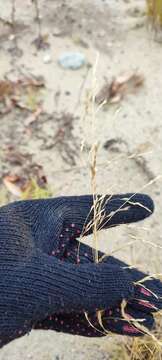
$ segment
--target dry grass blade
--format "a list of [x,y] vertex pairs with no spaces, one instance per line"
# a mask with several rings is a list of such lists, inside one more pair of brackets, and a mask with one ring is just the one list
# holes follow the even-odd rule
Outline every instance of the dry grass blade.
[[[162,351],[161,340],[159,343],[159,340],[161,336],[162,328],[162,324],[161,320],[157,318],[157,322],[156,320],[157,325],[155,330],[154,333],[155,333],[154,337],[150,337],[150,335],[145,336],[140,338],[136,338],[127,342],[127,344],[125,344],[125,350],[126,354],[130,360],[161,360],[162,358]],[[122,358],[123,360],[127,359],[125,356]]]
[[95,262],[98,262],[98,253],[97,248],[98,250],[97,237],[97,220],[96,222],[97,214],[97,206],[96,189],[96,170],[97,154],[98,146],[99,145],[95,144],[92,150],[92,162],[90,167],[91,173],[91,181],[93,196],[93,203],[94,211],[93,209],[94,219],[94,223],[93,232],[95,248]]
[[103,335],[105,335],[105,332],[103,332],[94,326],[90,320],[89,321],[89,317],[87,313],[85,311],[84,315],[85,313],[85,317],[88,322],[90,326],[98,332],[102,334]]

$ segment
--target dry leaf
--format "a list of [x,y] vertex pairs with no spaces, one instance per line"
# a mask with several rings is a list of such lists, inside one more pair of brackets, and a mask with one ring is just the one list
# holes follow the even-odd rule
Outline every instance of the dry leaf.
[[112,81],[110,84],[105,84],[97,95],[96,98],[96,103],[99,104],[105,103],[106,104],[111,103],[109,104],[119,103],[123,98],[126,94],[135,92],[136,91],[138,87],[142,86],[144,82],[144,78],[141,74],[134,73],[134,74],[127,76],[129,75],[124,75],[114,79]]
[[[4,184],[9,192],[13,194],[14,196],[25,199],[30,198],[38,198],[49,197],[51,194],[47,186],[47,179],[45,175],[43,174],[43,170],[41,166],[34,167],[34,168],[32,176],[34,176],[29,178],[22,177],[18,175],[8,175],[4,176],[3,181]],[[35,170],[35,175],[34,173]]]
[[17,197],[20,197],[22,195],[22,191],[20,186],[19,183],[20,179],[19,176],[15,175],[8,175],[3,178],[3,182],[6,187],[10,193],[11,193]]
[[32,76],[34,77],[24,77],[24,78],[13,81],[9,80],[0,80],[0,113],[2,114],[6,114],[6,113],[11,111],[15,106],[20,107],[18,108],[23,109],[31,111],[36,111],[38,106],[40,102],[40,100],[37,95],[38,95],[39,88],[44,86],[44,79],[41,77],[36,77]]
[[13,83],[11,81],[7,80],[1,80],[0,83],[0,101],[6,97],[7,97],[11,96],[14,90],[13,85]]

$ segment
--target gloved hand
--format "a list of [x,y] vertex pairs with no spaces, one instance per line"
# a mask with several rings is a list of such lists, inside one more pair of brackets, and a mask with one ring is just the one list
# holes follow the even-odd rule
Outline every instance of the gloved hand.
[[[141,285],[136,285],[134,291],[135,291],[134,298],[128,301],[125,310],[125,316],[124,318],[120,307],[111,309],[106,309],[102,314],[102,322],[100,325],[96,312],[92,313],[93,312],[88,313],[88,317],[84,314],[77,314],[73,313],[69,314],[54,314],[35,324],[34,329],[54,330],[60,332],[75,334],[90,337],[100,337],[109,332],[130,336],[141,336],[147,332],[147,330],[151,330],[155,324],[152,313],[162,309],[162,283],[156,279],[151,279],[149,280],[145,280]],[[63,261],[74,263],[87,264],[94,261],[94,249],[73,239],[73,241],[70,241],[66,248],[66,252],[62,258]],[[98,252],[99,258],[104,262],[110,265],[114,265],[124,269],[130,273],[134,283],[144,279],[149,275],[130,267],[125,263],[111,256],[106,256],[103,252]],[[126,321],[126,315],[130,319]],[[135,320],[138,319],[138,324]]]
[[[86,228],[85,235],[90,234],[94,227],[89,225],[93,217],[93,196],[63,197],[52,199],[24,201],[16,202],[0,208],[0,338],[0,347],[12,340],[23,335],[28,332],[41,321],[55,314],[74,314],[78,315],[88,312],[95,316],[96,310],[102,310],[109,311],[118,307],[124,299],[131,302],[136,296],[137,291],[131,271],[125,270],[118,264],[105,261],[98,264],[87,262],[76,264],[68,258],[67,250],[70,243],[75,242],[75,238]],[[153,204],[151,199],[145,195],[126,194],[107,197],[102,202],[102,215],[99,228],[106,228],[119,224],[132,222],[144,219],[153,211]],[[146,326],[151,327],[153,322],[150,314],[147,313],[148,319]],[[67,261],[62,261],[65,257]]]

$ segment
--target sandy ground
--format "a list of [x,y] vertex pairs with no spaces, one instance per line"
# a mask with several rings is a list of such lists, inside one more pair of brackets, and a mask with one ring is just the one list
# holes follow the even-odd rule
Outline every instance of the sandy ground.
[[[1,181],[5,173],[20,173],[20,166],[6,159],[6,148],[10,145],[14,146],[16,151],[30,155],[28,169],[30,173],[30,162],[42,165],[50,187],[54,195],[91,193],[87,150],[79,151],[83,138],[88,150],[96,140],[100,143],[98,158],[97,186],[100,193],[136,191],[144,191],[153,197],[156,207],[154,215],[144,223],[132,227],[124,226],[100,235],[100,249],[107,251],[114,250],[130,241],[132,235],[141,240],[137,245],[125,248],[118,252],[118,256],[128,261],[141,265],[145,270],[160,271],[160,250],[145,244],[141,241],[152,241],[156,244],[162,244],[161,229],[161,180],[150,182],[161,174],[162,148],[161,108],[162,100],[162,74],[161,70],[162,48],[161,44],[155,41],[153,34],[148,31],[144,10],[145,1],[141,0],[102,1],[98,0],[81,1],[77,0],[63,1],[40,0],[40,11],[42,19],[42,33],[46,36],[49,46],[45,49],[37,50],[33,41],[39,36],[33,7],[30,1],[16,0],[16,43],[11,24],[11,0],[0,0],[0,80],[5,77],[14,80],[24,76],[43,76],[45,86],[41,93],[43,113],[30,125],[29,111],[16,108],[0,117],[0,171]],[[35,360],[112,359],[111,344],[113,339],[93,340],[48,332],[34,331],[29,335],[12,343],[0,350],[0,360],[22,360],[30,359]],[[95,73],[97,90],[101,88],[105,80],[109,81],[124,73],[130,74],[136,70],[145,77],[144,85],[134,94],[129,94],[118,104],[97,112],[96,121],[92,124],[91,115],[84,116],[87,90],[92,89],[94,80],[92,72],[97,56],[98,60]],[[66,51],[80,51],[85,55],[87,64],[82,68],[75,71],[62,69],[58,63],[59,56]],[[0,185],[0,198],[2,203],[15,198],[7,193],[2,181]],[[55,141],[60,130],[64,132],[63,141]],[[106,149],[106,143],[115,138],[114,145]],[[143,153],[141,157],[130,158],[133,153]],[[118,336],[115,341],[123,341]],[[50,63],[45,63],[48,57]]]

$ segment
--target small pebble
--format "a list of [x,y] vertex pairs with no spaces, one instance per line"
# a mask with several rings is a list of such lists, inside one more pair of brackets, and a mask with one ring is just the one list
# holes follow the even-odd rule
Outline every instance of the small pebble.
[[84,66],[86,62],[85,55],[83,53],[77,52],[65,52],[59,57],[58,62],[64,69],[69,69],[76,70]]
[[48,53],[44,55],[43,60],[44,64],[48,64],[51,63],[52,59],[50,54]]

